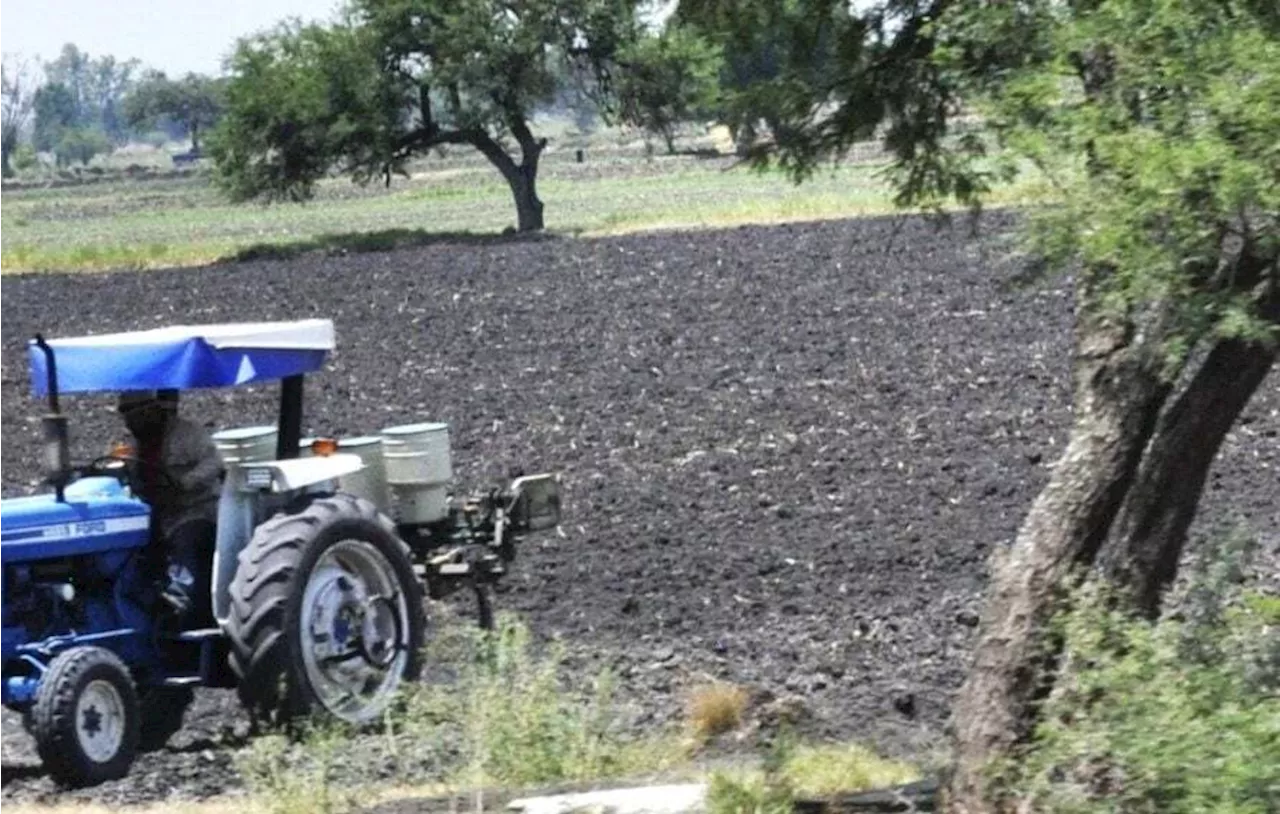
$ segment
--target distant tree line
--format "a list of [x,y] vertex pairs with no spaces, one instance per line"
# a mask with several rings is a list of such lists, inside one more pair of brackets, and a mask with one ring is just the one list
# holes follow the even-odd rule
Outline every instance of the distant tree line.
[[535,111],[570,116],[585,134],[599,121],[635,127],[675,153],[681,128],[693,122],[726,124],[744,154],[777,123],[759,90],[808,44],[785,41],[779,29],[758,25],[770,4],[682,0],[658,24],[636,0],[536,0],[515,6],[503,0],[352,0],[329,25],[283,22],[276,29],[240,40],[222,78],[190,74],[176,79],[143,67],[138,60],[91,55],[68,43],[54,61],[41,63],[5,56],[3,92],[3,169],[11,176],[15,151],[24,146],[23,164],[37,153],[51,154],[60,166],[86,162],[129,141],[161,135],[188,140],[197,154],[228,109],[225,125],[209,143],[223,188],[234,198],[304,199],[316,180],[336,170],[361,182],[390,180],[412,158],[448,144],[477,148],[511,185],[521,230],[541,229],[543,221],[535,180],[544,143],[531,126]]
[[215,123],[221,111],[224,80],[195,74],[172,80],[160,72],[143,70],[138,59],[121,61],[112,56],[93,57],[73,44],[66,44],[57,58],[43,64],[6,54],[3,61],[3,80],[0,95],[3,171],[5,177],[11,177],[20,147],[27,150],[25,161],[33,161],[35,153],[50,153],[59,166],[88,163],[94,156],[112,151],[116,147],[159,131],[169,139],[188,139],[198,152],[200,135]]

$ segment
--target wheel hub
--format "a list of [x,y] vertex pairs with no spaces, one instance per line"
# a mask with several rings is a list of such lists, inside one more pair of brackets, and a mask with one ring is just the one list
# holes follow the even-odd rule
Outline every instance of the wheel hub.
[[123,699],[118,691],[110,682],[99,679],[89,683],[82,692],[76,704],[76,736],[83,753],[96,762],[106,763],[115,757],[123,744],[125,729],[125,707]]
[[319,701],[336,716],[359,724],[379,715],[398,686],[407,660],[408,607],[390,562],[372,545],[358,539],[333,544],[320,558],[311,572],[304,596],[301,620],[303,660],[310,683]]

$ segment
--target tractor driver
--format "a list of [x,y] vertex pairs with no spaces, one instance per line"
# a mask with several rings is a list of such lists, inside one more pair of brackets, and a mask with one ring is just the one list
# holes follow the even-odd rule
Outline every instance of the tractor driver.
[[140,496],[151,505],[153,537],[163,548],[166,559],[166,580],[160,596],[181,620],[205,622],[211,614],[209,584],[216,534],[216,520],[223,466],[209,434],[201,425],[177,414],[177,400],[164,398],[152,391],[135,391],[121,394],[117,408],[136,443],[137,463],[133,480]]

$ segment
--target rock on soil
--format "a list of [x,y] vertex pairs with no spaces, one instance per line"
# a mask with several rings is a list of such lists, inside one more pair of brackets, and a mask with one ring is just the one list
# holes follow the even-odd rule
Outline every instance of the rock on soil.
[[[1008,542],[1067,438],[1070,305],[1068,282],[1017,288],[996,244],[914,220],[870,220],[579,240],[445,244],[395,252],[140,273],[45,275],[5,278],[2,482],[6,496],[29,492],[38,476],[38,406],[29,399],[22,342],[37,330],[56,336],[146,328],[181,322],[333,317],[340,345],[327,369],[308,382],[308,432],[347,435],[423,419],[450,422],[458,479],[472,487],[498,482],[513,469],[559,471],[565,487],[564,528],[527,543],[497,603],[524,616],[538,633],[571,641],[574,664],[588,673],[612,665],[641,730],[678,719],[687,688],[715,677],[806,701],[826,735],[860,739],[893,756],[934,749],[971,640],[988,554]],[[15,716],[4,719],[3,799],[74,797],[112,802],[205,796],[238,786],[230,756],[245,723],[231,692],[201,692],[192,722],[168,750],[142,758],[129,779],[65,796],[40,772]],[[1229,437],[1210,478],[1196,540],[1241,519],[1280,547],[1280,399],[1273,373]],[[274,388],[194,394],[183,409],[219,429],[274,420]],[[96,454],[121,433],[109,398],[68,398],[79,457]],[[1010,220],[992,216],[988,232],[1009,228]]]

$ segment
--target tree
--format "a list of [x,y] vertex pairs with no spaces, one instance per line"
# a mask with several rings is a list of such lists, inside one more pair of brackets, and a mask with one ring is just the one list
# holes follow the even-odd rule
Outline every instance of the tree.
[[165,118],[182,126],[191,143],[193,151],[200,151],[200,132],[215,125],[222,110],[223,81],[191,72],[179,80],[169,80],[163,72],[151,72],[144,76],[124,101],[124,118],[132,128],[151,126],[160,119]]
[[761,135],[760,125],[763,121],[769,133],[775,133],[792,119],[785,114],[787,82],[782,81],[784,73],[809,87],[827,84],[821,73],[834,65],[832,49],[839,40],[834,34],[844,29],[851,18],[840,4],[786,0],[782,3],[763,0],[679,0],[669,25],[692,31],[718,45],[722,54],[717,118],[731,130],[740,153],[747,154]]
[[624,69],[617,81],[617,92],[622,120],[661,137],[670,153],[675,153],[674,140],[677,126],[697,116],[704,115],[714,107],[718,99],[718,78],[722,63],[721,50],[687,27],[669,26],[658,36],[643,36],[620,51],[619,60]]
[[1045,205],[1025,213],[1029,249],[1047,270],[1075,270],[1073,425],[1068,445],[1010,547],[996,553],[971,670],[953,708],[956,760],[946,803],[953,812],[1008,811],[1015,805],[991,769],[1017,757],[1031,732],[1060,654],[1049,623],[1082,569],[1103,570],[1137,616],[1153,616],[1177,568],[1210,464],[1230,427],[1274,364],[1280,339],[1280,125],[1280,11],[1270,0],[1024,0],[1018,3],[890,0],[831,18],[844,3],[813,0],[808,19],[835,19],[832,69],[815,75],[787,65],[767,87],[786,126],[756,156],[761,163],[779,162],[803,178],[823,158],[841,155],[851,144],[880,132],[895,161],[892,170],[902,202],[937,205],[950,198],[976,206],[993,185],[1029,163],[1046,182]]
[[50,82],[38,88],[33,96],[33,106],[35,114],[33,138],[36,149],[43,151],[53,150],[65,130],[79,126],[79,120],[74,96],[68,87],[60,83]]
[[520,232],[544,228],[543,205],[535,189],[539,161],[548,141],[533,134],[532,111],[555,98],[554,59],[570,60],[573,69],[589,75],[603,94],[608,92],[614,54],[636,34],[631,4],[614,0],[533,0],[516,4],[499,0],[354,0],[337,23],[325,26],[290,23],[264,35],[241,41],[231,60],[226,114],[211,144],[220,183],[234,198],[306,199],[332,166],[361,183],[403,172],[407,161],[444,144],[467,145],[479,151],[505,178],[514,196]]
[[111,141],[102,131],[92,128],[74,127],[63,129],[53,150],[59,166],[69,166],[74,163],[86,165],[97,155],[111,151]]
[[6,54],[0,72],[0,165],[3,177],[8,178],[14,174],[10,159],[17,148],[31,118],[35,88],[37,81],[29,63]]
[[62,87],[70,97],[70,105],[73,112],[69,126],[98,129],[114,141],[120,142],[126,135],[119,113],[121,102],[133,84],[133,77],[140,64],[137,60],[117,61],[112,55],[95,59],[69,42],[63,48],[58,57],[44,66],[48,83]]

